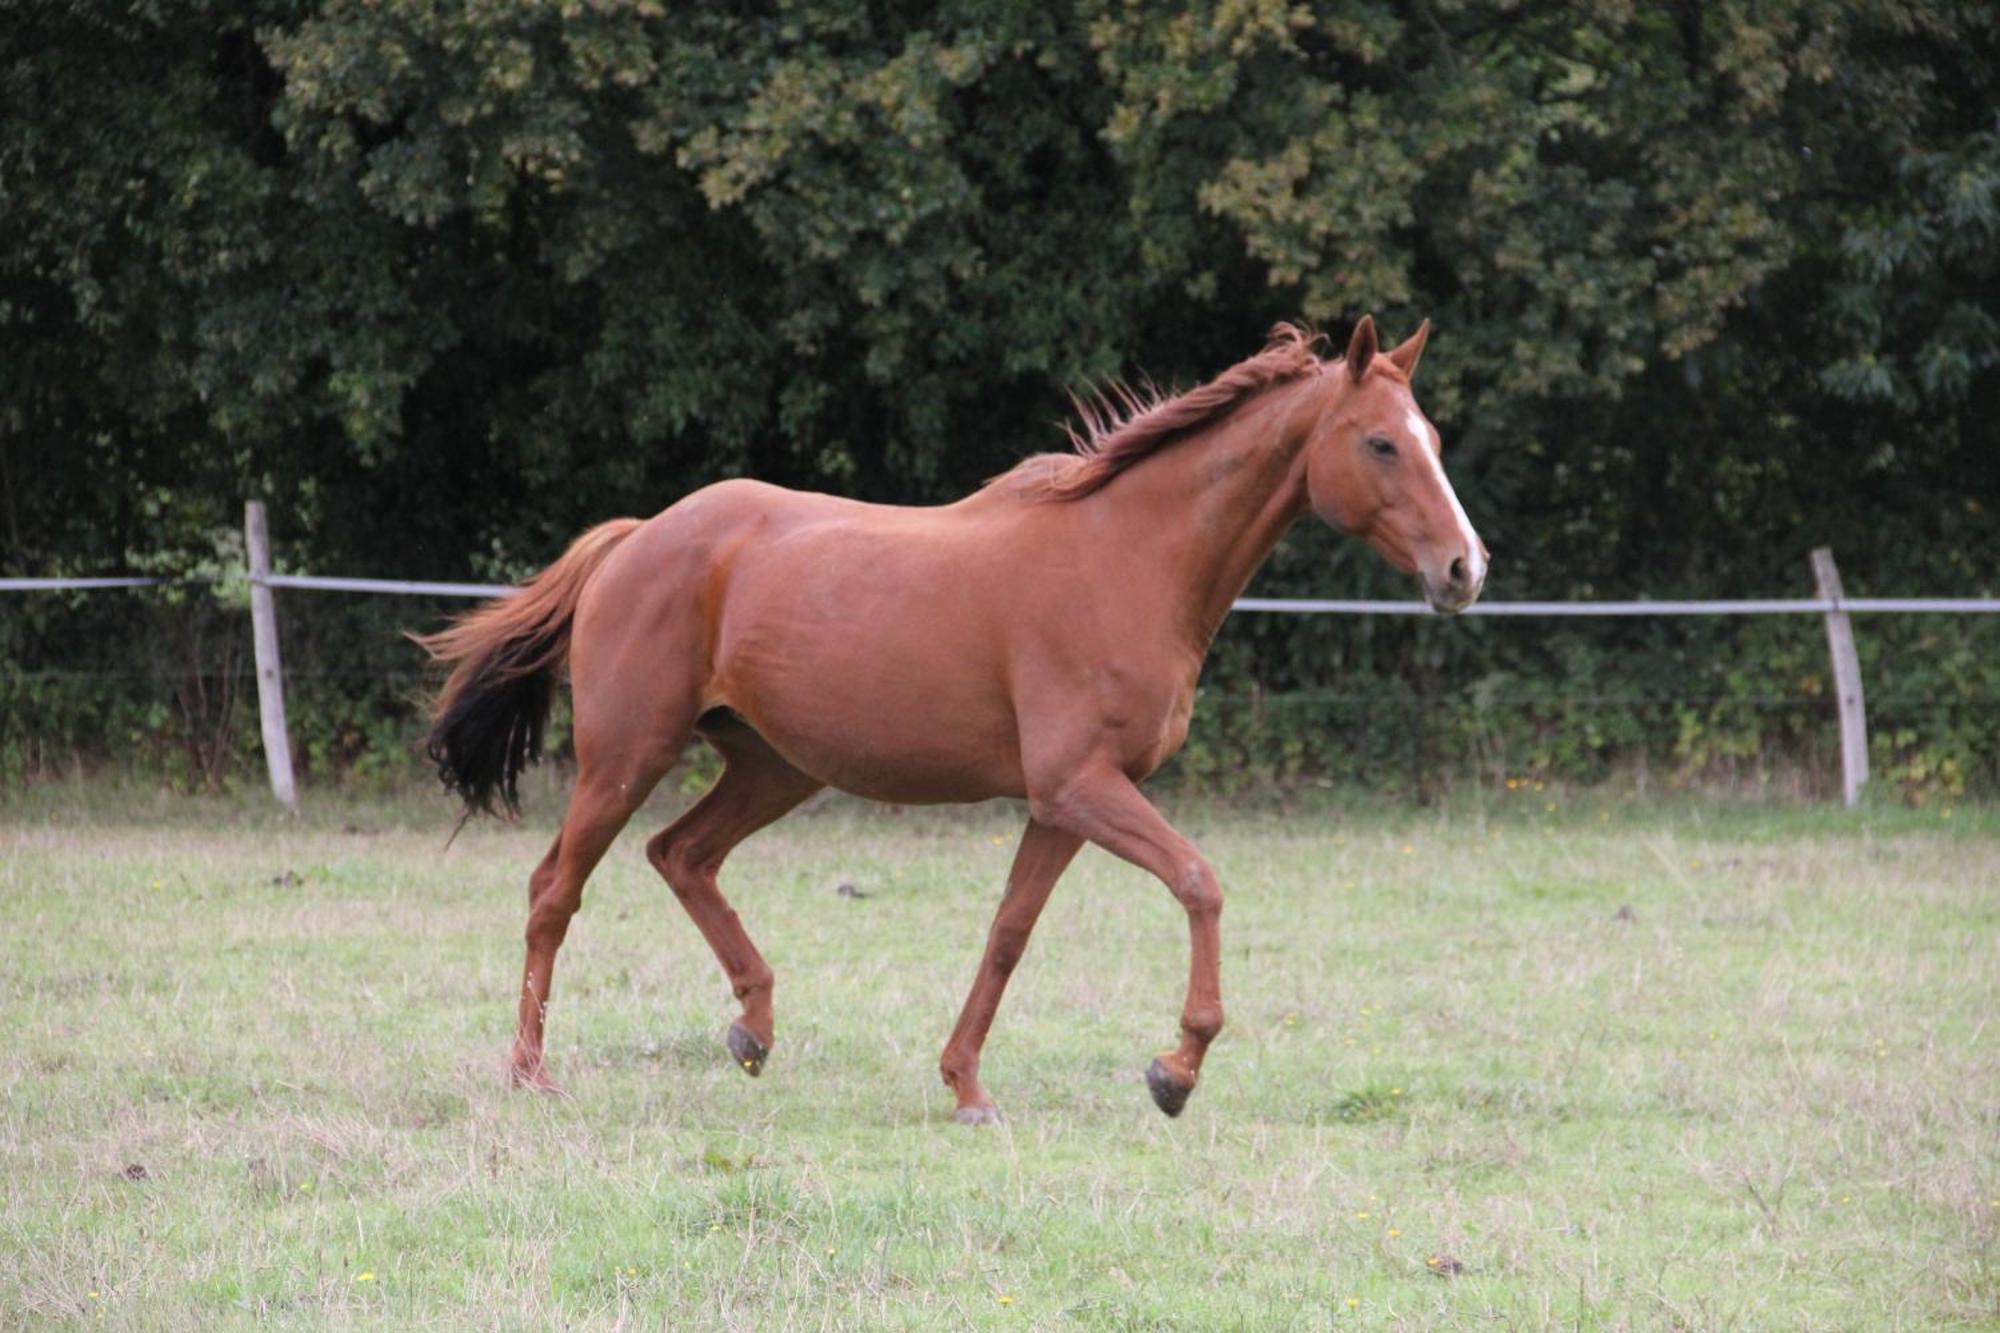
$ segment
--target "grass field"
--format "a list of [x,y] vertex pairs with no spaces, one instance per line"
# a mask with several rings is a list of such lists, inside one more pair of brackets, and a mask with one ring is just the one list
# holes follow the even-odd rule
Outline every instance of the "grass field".
[[448,811],[425,797],[394,809],[328,802],[295,823],[237,804],[30,791],[0,812],[0,925],[7,939],[0,1066],[0,1325],[636,1327],[1597,1328],[1866,1329],[1992,1326],[2000,1319],[2000,815],[1630,805],[1523,789],[1431,810],[1230,811],[1188,799],[1175,812],[1223,874],[1227,1026],[1184,1117],[1164,1120],[1141,1081],[1147,1059],[1173,1037],[1187,961],[1185,922],[1163,888],[1088,850],[1059,887],[994,1029],[983,1073],[1009,1120],[996,1130],[956,1127],[934,1063],[972,972],[1019,824],[1014,810],[878,813],[839,801],[808,810],[743,848],[724,883],[778,973],[778,1044],[763,1079],[745,1079],[718,1041],[734,1009],[711,955],[626,834],[598,874],[561,960],[549,1053],[570,1100],[511,1093],[502,1085],[528,873],[548,830],[472,827],[447,851]]

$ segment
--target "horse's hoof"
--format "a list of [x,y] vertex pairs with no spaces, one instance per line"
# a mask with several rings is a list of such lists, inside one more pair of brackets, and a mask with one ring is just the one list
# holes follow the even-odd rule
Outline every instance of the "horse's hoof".
[[999,1125],[1001,1117],[997,1107],[990,1104],[985,1105],[965,1106],[958,1107],[953,1114],[953,1120],[960,1125],[973,1126]]
[[1161,1110],[1170,1118],[1179,1116],[1194,1088],[1191,1084],[1182,1084],[1173,1077],[1157,1057],[1152,1062],[1146,1073],[1146,1080],[1153,1099]]
[[731,1024],[726,1035],[726,1044],[733,1058],[746,1073],[753,1077],[759,1076],[770,1050],[739,1022]]

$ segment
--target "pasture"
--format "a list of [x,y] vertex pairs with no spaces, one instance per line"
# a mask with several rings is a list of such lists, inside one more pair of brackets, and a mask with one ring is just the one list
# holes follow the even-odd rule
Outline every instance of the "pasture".
[[2000,814],[1981,810],[1830,812],[1563,796],[1527,785],[1427,811],[1326,805],[1235,812],[1188,797],[1170,806],[1223,876],[1226,1028],[1181,1119],[1163,1119],[1141,1081],[1148,1058],[1173,1039],[1188,955],[1184,916],[1157,882],[1087,849],[1056,891],[996,1022],[982,1071],[1008,1120],[992,1130],[957,1127],[934,1063],[971,977],[1019,826],[1013,809],[889,812],[823,801],[749,842],[724,871],[724,887],[777,972],[778,1043],[762,1079],[744,1078],[719,1042],[734,1008],[713,957],[639,853],[666,806],[636,819],[594,879],[558,969],[548,1056],[568,1100],[509,1092],[499,1075],[513,1023],[526,883],[558,805],[538,790],[529,828],[471,825],[447,851],[450,811],[430,796],[387,807],[319,798],[297,823],[242,804],[52,789],[13,794],[0,821],[0,1017],[0,1325],[495,1327],[1721,1328],[1871,1329],[1993,1325],[2000,1316]]

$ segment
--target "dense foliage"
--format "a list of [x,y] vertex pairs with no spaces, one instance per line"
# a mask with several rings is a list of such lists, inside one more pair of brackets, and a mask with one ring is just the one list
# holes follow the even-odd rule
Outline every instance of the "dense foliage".
[[[790,3],[670,8],[647,0],[246,0],[116,6],[27,0],[0,19],[0,571],[226,574],[240,565],[240,502],[266,497],[284,565],[321,572],[447,578],[519,576],[602,516],[656,510],[700,483],[739,473],[888,501],[944,500],[1053,440],[1066,389],[1117,374],[1188,383],[1249,353],[1274,318],[1303,315],[1336,330],[1370,309],[1397,336],[1427,315],[1439,326],[1420,383],[1461,494],[1495,554],[1489,597],[1802,595],[1810,546],[1833,545],[1852,593],[2000,593],[2000,14],[1947,0],[1282,3]],[[1464,769],[1590,774],[1630,757],[1684,776],[1807,754],[1826,744],[1825,662],[1812,621],[1521,626],[1239,619],[1226,632],[1186,772],[1221,782],[1248,765],[1307,776]],[[239,583],[210,592],[6,601],[0,631],[0,766],[15,776],[81,755],[176,751],[211,781],[245,745]],[[1879,764],[1913,792],[2000,783],[2000,636],[1992,622],[1866,621]],[[436,609],[285,599],[301,740],[315,767],[402,766],[414,657],[387,632]],[[1400,591],[1364,551],[1301,528],[1257,590],[1367,595]]]

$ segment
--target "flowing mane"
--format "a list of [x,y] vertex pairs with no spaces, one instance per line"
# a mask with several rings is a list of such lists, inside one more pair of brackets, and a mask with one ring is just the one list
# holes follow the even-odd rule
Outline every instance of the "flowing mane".
[[1067,427],[1075,452],[1068,454],[1046,453],[1029,457],[993,482],[1013,481],[1045,498],[1068,500],[1089,496],[1126,469],[1183,435],[1216,422],[1265,389],[1317,369],[1321,364],[1315,350],[1323,337],[1302,326],[1284,321],[1273,328],[1263,350],[1192,390],[1169,396],[1149,385],[1136,390],[1119,381],[1088,396],[1072,396],[1081,425]]

